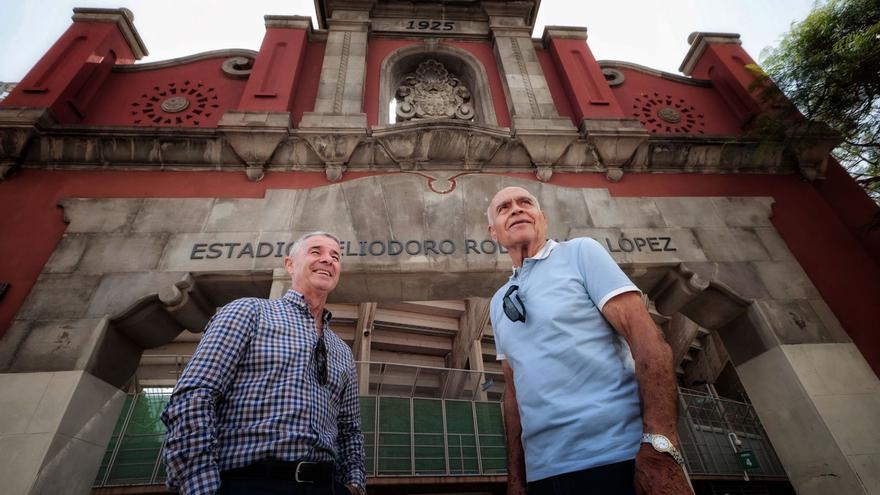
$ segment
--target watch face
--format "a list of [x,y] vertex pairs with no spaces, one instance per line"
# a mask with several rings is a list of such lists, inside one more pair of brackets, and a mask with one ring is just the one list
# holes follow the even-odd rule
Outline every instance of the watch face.
[[665,451],[670,447],[670,443],[668,439],[663,436],[658,435],[653,438],[652,443],[655,448],[660,451]]

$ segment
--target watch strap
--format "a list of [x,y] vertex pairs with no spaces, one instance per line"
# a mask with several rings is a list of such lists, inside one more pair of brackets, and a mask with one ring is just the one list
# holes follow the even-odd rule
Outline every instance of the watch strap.
[[[684,465],[684,459],[680,452],[674,447],[669,439],[663,435],[658,434],[644,433],[641,438],[641,443],[646,443],[651,445],[656,451],[669,454],[679,465]],[[668,445],[665,449],[660,449],[654,445],[654,437],[662,437]]]

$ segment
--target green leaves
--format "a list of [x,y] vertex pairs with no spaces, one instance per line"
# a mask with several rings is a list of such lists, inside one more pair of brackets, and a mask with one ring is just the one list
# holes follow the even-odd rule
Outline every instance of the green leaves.
[[[831,0],[824,5],[818,6],[803,22],[794,24],[777,48],[764,51],[763,68],[776,85],[807,119],[821,121],[843,134],[844,142],[834,153],[837,158],[856,178],[874,199],[880,199],[880,180],[876,179],[880,173],[880,0]],[[784,120],[792,116],[781,109],[775,117]],[[772,92],[766,91],[765,98],[772,100]],[[756,77],[761,80],[760,73],[756,72]]]

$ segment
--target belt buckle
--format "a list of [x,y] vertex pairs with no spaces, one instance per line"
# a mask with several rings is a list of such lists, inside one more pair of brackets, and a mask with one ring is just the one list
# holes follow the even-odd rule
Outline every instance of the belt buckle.
[[294,478],[297,483],[314,483],[314,480],[306,480],[300,479],[300,471],[303,465],[307,464],[312,465],[318,464],[314,462],[303,461],[298,463],[295,472],[295,476]]

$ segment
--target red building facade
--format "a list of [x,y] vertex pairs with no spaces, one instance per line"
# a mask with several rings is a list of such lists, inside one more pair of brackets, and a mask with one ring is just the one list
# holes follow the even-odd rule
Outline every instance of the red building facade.
[[[17,479],[14,494],[76,484],[83,491],[91,485],[132,376],[144,351],[170,343],[183,330],[199,331],[215,307],[243,294],[267,296],[277,282],[278,253],[299,232],[318,229],[338,232],[349,245],[337,303],[486,298],[505,277],[505,256],[480,247],[487,237],[481,218],[492,192],[506,184],[521,184],[535,191],[547,211],[553,237],[593,236],[604,244],[644,291],[672,341],[684,331],[673,322],[682,317],[720,339],[797,493],[880,493],[880,439],[868,420],[880,416],[880,340],[875,319],[880,295],[880,233],[863,228],[879,209],[828,154],[839,139],[823,125],[793,122],[786,140],[775,141],[755,133],[754,119],[769,109],[754,90],[751,57],[741,48],[738,34],[694,33],[679,76],[624,62],[596,62],[584,28],[547,27],[539,40],[531,38],[538,2],[407,3],[317,1],[319,27],[303,16],[266,16],[266,34],[258,51],[229,49],[143,65],[134,62],[148,53],[127,10],[75,9],[72,25],[0,104],[0,236],[0,273],[8,286],[0,301],[0,389],[18,415],[43,418],[43,424],[12,424],[0,435],[1,451],[20,450],[29,454],[0,468]],[[492,368],[472,357],[449,367]],[[356,331],[351,345],[364,349]]]

